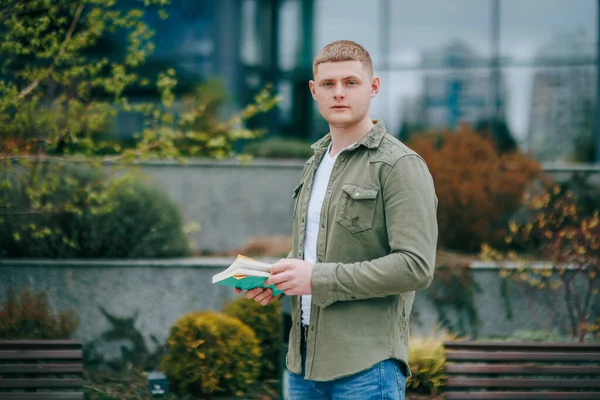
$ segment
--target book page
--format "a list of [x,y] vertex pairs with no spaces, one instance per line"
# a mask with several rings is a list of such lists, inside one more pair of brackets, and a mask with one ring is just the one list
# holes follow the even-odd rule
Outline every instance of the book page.
[[270,264],[266,263],[256,260],[240,255],[238,255],[235,261],[230,268],[233,271],[240,268],[264,272],[270,272]]

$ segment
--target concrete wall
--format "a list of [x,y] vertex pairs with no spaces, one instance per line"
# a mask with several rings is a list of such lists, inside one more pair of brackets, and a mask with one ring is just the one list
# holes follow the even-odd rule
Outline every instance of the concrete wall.
[[[197,259],[148,261],[76,261],[0,260],[0,303],[5,299],[10,288],[21,289],[26,283],[35,290],[49,289],[51,304],[61,311],[73,309],[80,318],[80,324],[75,336],[87,342],[95,340],[112,327],[100,310],[100,305],[109,313],[118,317],[135,317],[135,326],[151,344],[148,338],[153,335],[162,342],[166,340],[171,326],[177,319],[189,312],[201,310],[221,310],[223,303],[235,297],[232,290],[211,283],[211,276],[225,268],[233,260],[212,258],[195,258]],[[481,266],[473,269],[475,280],[481,290],[474,295],[479,319],[479,337],[485,337],[510,334],[517,330],[545,330],[566,329],[568,325],[561,292],[543,291],[515,285],[509,285],[509,293],[512,299],[513,319],[507,320],[503,298],[500,293],[500,280],[497,267]],[[413,332],[425,333],[435,328],[437,321],[437,311],[424,292],[418,292],[413,312]],[[449,308],[447,315],[451,321],[457,321],[453,310]]]
[[175,163],[152,163],[142,165],[142,172],[152,177],[157,185],[163,188],[178,205],[186,221],[199,223],[199,230],[192,235],[193,245],[198,252],[205,250],[213,252],[231,250],[241,247],[251,239],[260,236],[291,236],[293,205],[292,196],[293,190],[299,181],[304,163],[296,161],[284,162],[255,161],[248,167],[232,161],[217,162],[205,161],[195,161],[185,166]]
[[[291,235],[292,214],[293,210],[292,191],[299,181],[304,161],[292,161],[256,160],[247,165],[243,165],[235,161],[192,161],[186,165],[172,162],[155,162],[141,164],[143,174],[153,177],[156,184],[164,189],[179,206],[186,220],[199,223],[199,230],[191,235],[195,249],[199,252],[205,250],[213,252],[232,250],[241,247],[251,239],[260,236],[279,236]],[[573,172],[591,172],[593,182],[600,185],[600,167],[590,166],[571,166],[567,168],[554,165],[545,165],[544,170],[560,181],[569,179]]]

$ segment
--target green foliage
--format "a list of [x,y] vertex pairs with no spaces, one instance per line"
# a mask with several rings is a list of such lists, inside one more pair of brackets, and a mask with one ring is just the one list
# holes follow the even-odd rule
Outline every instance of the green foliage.
[[[600,210],[590,211],[579,199],[576,193],[567,188],[556,185],[549,185],[538,192],[528,196],[525,202],[526,215],[522,221],[511,221],[505,240],[512,245],[514,249],[504,253],[486,245],[482,246],[482,257],[499,261],[507,259],[515,264],[517,268],[505,268],[500,271],[500,276],[538,289],[551,288],[555,290],[561,289],[566,304],[571,334],[582,342],[591,333],[590,329],[596,326],[596,315],[592,307],[594,298],[600,291],[597,277],[600,266]],[[543,268],[530,266],[532,258],[545,264]]]
[[[141,77],[138,72],[154,49],[152,41],[154,31],[146,23],[146,13],[156,12],[163,17],[168,0],[141,0],[127,8],[115,0],[28,0],[0,7],[0,30],[3,40],[0,46],[0,201],[0,224],[10,219],[10,236],[18,243],[24,233],[40,237],[55,237],[58,244],[75,247],[66,232],[61,236],[48,221],[54,221],[57,214],[68,219],[81,214],[84,207],[95,207],[94,215],[106,214],[112,208],[108,196],[113,184],[104,185],[99,183],[80,188],[61,179],[59,168],[48,162],[75,164],[84,161],[101,173],[102,161],[110,161],[115,168],[132,164],[142,159],[169,158],[183,160],[183,156],[200,155],[211,157],[225,157],[233,155],[232,144],[238,140],[256,138],[262,132],[245,128],[246,122],[256,115],[267,111],[279,101],[268,87],[258,92],[253,103],[225,119],[221,108],[223,97],[212,83],[181,99],[176,98],[178,79],[175,69],[167,68],[153,77]],[[119,112],[140,114],[144,120],[143,128],[125,148],[106,140],[106,132]],[[126,96],[133,90],[144,86],[154,88],[155,98],[145,102],[134,102]],[[117,43],[118,51],[106,51],[107,43]],[[10,189],[17,186],[20,201],[15,201]],[[112,154],[102,160],[90,157],[99,154]]]
[[13,288],[9,291],[8,296],[0,310],[0,339],[70,339],[78,325],[78,319],[72,311],[56,313],[49,304],[47,290],[36,292],[31,292],[28,286],[24,286],[19,294]]
[[263,355],[261,359],[261,378],[275,378],[279,376],[279,361],[282,343],[281,314],[281,306],[279,301],[275,301],[265,306],[252,300],[241,297],[226,305],[223,310],[225,314],[239,319],[245,324],[252,328],[256,335],[260,343],[261,351]]
[[[10,6],[3,6],[0,29],[3,37],[0,53],[3,74],[7,79],[0,81],[0,135],[16,141],[25,146],[35,146],[41,143],[53,150],[65,144],[91,140],[91,135],[106,129],[107,117],[115,114],[111,102],[118,102],[127,88],[139,79],[132,69],[144,63],[155,47],[151,40],[155,32],[144,22],[144,13],[154,5],[164,6],[169,0],[147,0],[139,2],[139,7],[126,10],[120,9],[116,1],[83,0],[75,3],[67,0],[31,0],[16,2]],[[126,38],[124,55],[109,57],[98,54],[96,45],[111,35],[121,35]]]
[[244,152],[258,158],[265,158],[284,159],[288,158],[293,159],[308,159],[313,155],[313,151],[309,143],[303,141],[280,138],[271,138],[263,141],[252,142],[245,146]]
[[[6,192],[7,203],[41,211],[31,214],[7,214],[0,222],[1,253],[10,257],[28,257],[77,258],[94,257],[117,258],[151,258],[184,256],[190,253],[177,206],[165,194],[152,184],[128,177],[109,179],[100,171],[84,164],[78,165],[48,162],[43,164],[35,179],[27,182],[13,177],[10,188]],[[48,183],[54,190],[46,190]],[[33,196],[33,192],[44,196]]]
[[409,343],[409,359],[412,376],[407,379],[407,393],[433,396],[437,396],[443,388],[445,382],[446,376],[444,369],[446,360],[445,357],[444,342],[455,339],[455,336],[442,332],[435,334],[431,333],[426,336],[411,336]]
[[239,319],[217,313],[207,311],[188,314],[181,318],[172,326],[168,340],[168,353],[162,361],[162,368],[169,378],[172,385],[180,395],[190,394],[196,396],[227,394],[242,395],[255,384],[259,376],[261,352],[259,342],[251,328],[242,323]]

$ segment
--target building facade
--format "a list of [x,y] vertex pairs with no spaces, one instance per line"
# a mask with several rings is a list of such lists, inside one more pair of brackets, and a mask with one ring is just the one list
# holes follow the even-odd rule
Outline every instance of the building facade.
[[[595,150],[600,144],[600,131],[595,115],[600,113],[596,99],[598,90],[599,0],[422,0],[418,2],[405,0],[172,0],[167,21],[150,21],[156,30],[157,50],[151,61],[157,66],[173,62],[182,78],[190,83],[213,76],[224,78],[235,108],[244,106],[265,83],[272,83],[283,100],[277,108],[252,123],[268,127],[270,135],[314,141],[327,131],[308,90],[308,82],[312,77],[311,61],[318,49],[335,40],[348,39],[359,42],[371,52],[376,73],[382,78],[382,90],[373,103],[372,116],[383,119],[391,132],[398,135],[404,130],[416,132],[444,128],[451,129],[459,123],[494,118],[505,122],[522,149],[530,151],[543,161],[591,161],[600,159],[600,154],[579,152],[580,142]],[[569,129],[558,128],[554,122],[560,108],[561,123]],[[559,141],[546,140],[565,130],[564,137]],[[592,116],[579,116],[581,106]]]

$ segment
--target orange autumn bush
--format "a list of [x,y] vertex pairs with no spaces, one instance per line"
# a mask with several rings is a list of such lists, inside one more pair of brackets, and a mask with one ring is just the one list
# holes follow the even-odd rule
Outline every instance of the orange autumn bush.
[[469,127],[463,126],[456,131],[413,135],[407,144],[425,159],[433,176],[437,195],[439,199],[438,213],[439,233],[439,244],[445,248],[468,252],[477,251],[484,242],[502,245],[509,219],[517,210],[521,204],[524,193],[530,183],[541,174],[541,167],[537,162],[517,150],[500,154],[491,139],[474,131]]

